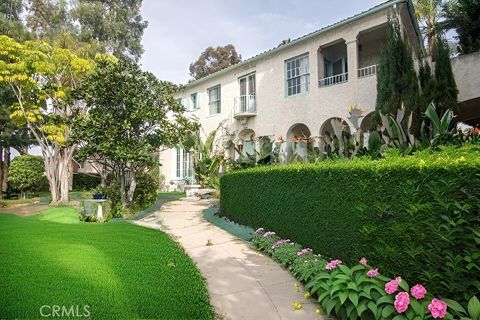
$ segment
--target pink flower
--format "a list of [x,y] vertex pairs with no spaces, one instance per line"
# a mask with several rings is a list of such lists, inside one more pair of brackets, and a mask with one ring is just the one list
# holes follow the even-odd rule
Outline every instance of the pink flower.
[[409,294],[406,292],[401,292],[397,294],[395,298],[394,305],[395,308],[398,313],[403,313],[408,309],[410,302]]
[[385,284],[385,292],[389,294],[392,294],[398,290],[398,286],[400,281],[399,281],[398,278],[394,279]]
[[368,260],[364,257],[362,257],[359,262],[360,264],[366,266],[368,264]]
[[255,231],[256,234],[260,234],[261,235],[265,233],[265,232],[264,228],[260,228]]
[[416,299],[419,300],[424,298],[427,293],[426,289],[420,284],[416,284],[416,285],[412,287],[410,291],[412,296]]
[[372,269],[367,272],[367,276],[370,277],[375,277],[379,275],[378,268],[374,268],[376,269]]
[[431,313],[434,319],[435,318],[443,318],[446,316],[447,304],[444,302],[438,299],[434,298],[430,304],[428,305],[428,309]]
[[326,265],[326,269],[330,271],[334,269],[337,265],[341,264],[343,262],[340,260],[336,259],[331,261]]
[[263,235],[263,237],[266,237],[267,238],[272,236],[275,235],[275,232],[267,231],[269,232],[265,232]]

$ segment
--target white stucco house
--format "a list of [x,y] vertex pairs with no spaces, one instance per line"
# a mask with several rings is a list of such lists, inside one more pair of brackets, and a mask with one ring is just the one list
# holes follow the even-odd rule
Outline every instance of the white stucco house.
[[[386,40],[386,25],[390,14],[398,17],[403,35],[415,53],[424,48],[411,0],[390,0],[363,12],[283,44],[215,73],[187,84],[184,91],[176,96],[185,105],[191,117],[199,120],[204,136],[222,124],[224,133],[229,134],[237,148],[230,147],[225,150],[225,157],[234,159],[238,157],[238,150],[251,153],[259,136],[274,139],[280,136],[287,140],[293,137],[318,137],[331,129],[330,120],[337,117],[353,130],[347,119],[348,105],[359,104],[366,114],[361,126],[368,126],[368,114],[375,109],[377,80],[376,74],[380,51]],[[181,184],[193,175],[190,152],[177,148],[160,151],[161,172],[169,186]]]

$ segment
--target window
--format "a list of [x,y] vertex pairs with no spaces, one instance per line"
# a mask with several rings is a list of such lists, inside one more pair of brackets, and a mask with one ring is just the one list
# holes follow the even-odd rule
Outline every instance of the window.
[[181,149],[177,147],[176,150],[176,177],[179,178],[181,177]]
[[291,96],[308,92],[309,90],[309,65],[308,54],[287,61],[285,62],[286,68],[286,80],[287,96]]
[[209,113],[210,115],[217,114],[221,113],[221,90],[220,85],[208,89],[209,103]]
[[199,109],[198,93],[194,93],[190,95],[190,102],[191,108],[192,110],[196,110]]
[[178,147],[176,149],[176,177],[179,179],[189,178],[193,177],[193,167],[192,158],[190,152],[187,151]]

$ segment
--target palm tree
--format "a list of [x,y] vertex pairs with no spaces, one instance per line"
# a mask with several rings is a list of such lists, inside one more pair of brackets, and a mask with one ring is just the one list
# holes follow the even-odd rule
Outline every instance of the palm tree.
[[443,14],[442,7],[442,0],[414,0],[414,4],[416,15],[420,23],[421,30],[424,35],[424,37],[427,41],[428,53],[431,57],[435,43],[436,35],[440,28],[439,25],[439,21]]

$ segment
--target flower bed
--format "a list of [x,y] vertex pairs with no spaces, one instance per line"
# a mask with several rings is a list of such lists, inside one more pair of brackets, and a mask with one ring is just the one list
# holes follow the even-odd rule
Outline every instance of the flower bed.
[[340,319],[392,319],[396,320],[407,319],[480,319],[480,303],[474,295],[470,300],[466,311],[458,302],[444,298],[435,297],[421,284],[416,284],[411,287],[405,280],[398,276],[391,279],[380,273],[378,269],[369,265],[366,258],[362,258],[357,264],[350,268],[338,259],[331,260],[315,253],[309,248],[304,248],[288,239],[282,239],[273,232],[261,228],[256,231],[252,242],[257,249],[264,252],[290,270],[296,278],[304,284],[307,291],[306,295],[312,295],[316,297],[322,308],[329,315],[333,314]]

